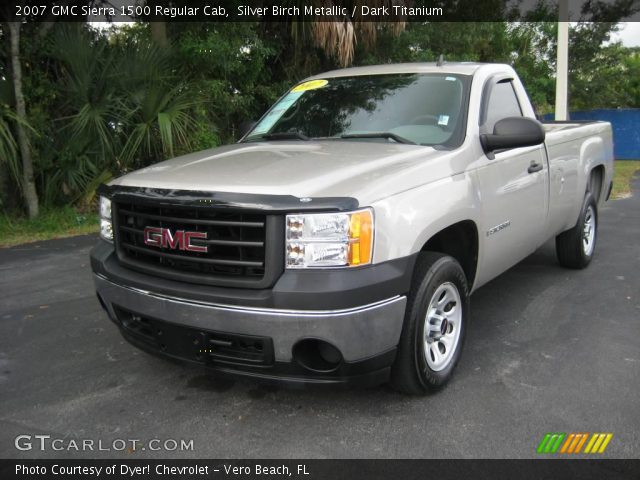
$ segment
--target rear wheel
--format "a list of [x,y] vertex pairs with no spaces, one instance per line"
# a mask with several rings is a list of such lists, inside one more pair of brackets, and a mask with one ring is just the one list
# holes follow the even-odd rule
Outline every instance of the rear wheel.
[[586,193],[578,220],[573,228],[562,233],[556,237],[556,251],[558,260],[561,265],[570,268],[581,269],[586,267],[590,262],[594,255],[596,246],[598,219],[596,202],[591,192]]
[[461,354],[468,319],[469,303],[466,277],[459,263],[452,257],[437,253],[428,252],[420,254],[416,267],[412,288],[408,298],[404,324],[395,363],[392,369],[391,385],[401,392],[413,394],[425,394],[442,386],[450,379]]

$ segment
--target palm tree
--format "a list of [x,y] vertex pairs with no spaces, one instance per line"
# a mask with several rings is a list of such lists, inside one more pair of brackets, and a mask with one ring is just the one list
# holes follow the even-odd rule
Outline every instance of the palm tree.
[[[328,56],[335,58],[340,66],[345,67],[350,65],[353,61],[356,44],[360,42],[367,48],[372,48],[375,44],[380,30],[387,29],[397,36],[406,28],[406,21],[402,18],[393,18],[393,5],[401,6],[409,3],[408,1],[372,0],[366,3],[370,8],[379,8],[386,7],[391,15],[387,17],[379,16],[362,16],[362,10],[353,6],[360,6],[362,2],[349,1],[340,4],[347,9],[347,15],[319,19],[310,23],[294,17],[291,24],[292,34],[295,41],[302,43],[309,33],[314,45],[321,48]],[[297,6],[301,14],[308,2],[300,1],[290,1],[287,6]],[[331,0],[316,0],[313,5],[328,7],[335,6]]]
[[113,37],[107,38],[88,29],[85,25],[78,24],[60,28],[53,36],[49,55],[57,61],[58,69],[59,116],[57,122],[64,134],[60,140],[54,140],[57,152],[56,169],[46,183],[49,189],[61,188],[72,201],[90,202],[100,181],[106,181],[114,174],[174,156],[178,149],[188,149],[195,124],[193,109],[201,98],[180,78],[172,67],[175,61],[170,47],[161,48],[151,42],[134,39]]
[[122,152],[123,167],[139,166],[147,160],[151,162],[173,157],[179,144],[188,148],[190,137],[190,133],[196,129],[195,120],[191,114],[191,110],[197,103],[197,99],[188,87],[181,85],[172,88],[165,84],[147,85],[144,90],[136,94],[130,96],[129,114],[124,121],[128,132],[127,139]]
[[[29,218],[34,218],[38,216],[39,210],[39,204],[38,197],[35,185],[33,163],[29,139],[28,124],[25,102],[22,87],[22,71],[20,53],[20,22],[8,22],[10,37],[10,42],[12,75],[16,108],[15,118],[16,120],[15,124],[18,135],[18,144],[20,152],[22,167],[22,180],[21,184],[24,198],[26,202]],[[7,142],[6,146],[11,150],[11,144]]]

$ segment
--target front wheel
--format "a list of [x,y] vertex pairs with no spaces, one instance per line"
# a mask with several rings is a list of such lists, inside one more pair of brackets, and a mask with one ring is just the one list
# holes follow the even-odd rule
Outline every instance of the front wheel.
[[598,216],[596,200],[588,191],[585,196],[579,217],[577,223],[573,228],[562,233],[556,237],[556,251],[558,260],[561,265],[568,268],[581,269],[586,267],[593,258],[595,251],[597,236]]
[[415,270],[412,288],[408,298],[405,319],[396,358],[391,375],[391,386],[402,392],[412,394],[425,394],[442,386],[450,379],[461,354],[468,320],[469,303],[467,282],[464,272],[458,262],[452,257],[438,253],[426,252],[419,255]]

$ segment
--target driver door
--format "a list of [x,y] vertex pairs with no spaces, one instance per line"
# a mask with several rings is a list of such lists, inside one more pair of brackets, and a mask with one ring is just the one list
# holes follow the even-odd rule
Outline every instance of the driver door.
[[[547,211],[548,169],[544,144],[536,146],[510,149],[493,153],[485,156],[482,166],[477,171],[482,196],[484,221],[481,234],[485,243],[482,273],[488,279],[498,275],[532,253],[543,241]],[[511,78],[494,79],[485,88],[480,121],[481,133],[492,133],[496,122],[507,117],[522,116],[522,111]]]

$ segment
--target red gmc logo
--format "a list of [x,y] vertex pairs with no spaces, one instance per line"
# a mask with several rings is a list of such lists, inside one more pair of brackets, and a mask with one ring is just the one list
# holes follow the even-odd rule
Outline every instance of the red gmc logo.
[[207,239],[207,232],[195,232],[182,230],[178,230],[173,234],[168,228],[154,227],[145,227],[144,232],[144,243],[147,245],[160,248],[166,248],[184,250],[188,251],[206,253],[208,250],[208,246],[198,245],[191,244],[192,239]]

